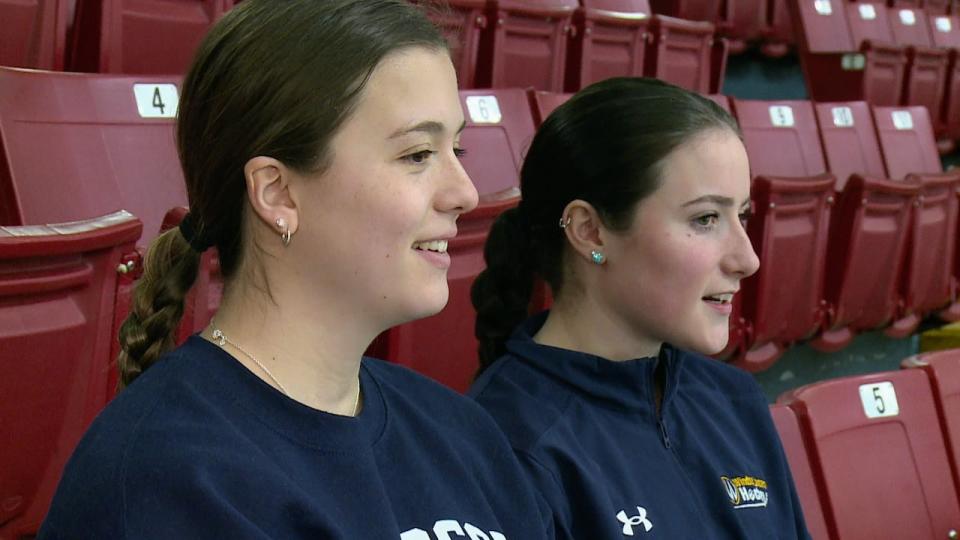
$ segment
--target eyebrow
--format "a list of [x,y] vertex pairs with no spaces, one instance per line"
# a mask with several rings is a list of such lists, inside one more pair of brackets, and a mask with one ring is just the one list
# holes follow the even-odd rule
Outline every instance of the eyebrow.
[[[388,139],[394,139],[416,132],[421,132],[433,135],[442,134],[445,130],[444,126],[442,123],[435,121],[424,121],[408,128],[401,128],[389,136]],[[465,129],[466,121],[464,120],[454,134],[459,134]]]
[[[725,196],[715,195],[705,195],[684,203],[682,206],[686,207],[705,202],[711,202],[722,207],[731,207],[735,206],[734,199]],[[751,200],[748,199],[740,206],[743,207],[749,206]]]

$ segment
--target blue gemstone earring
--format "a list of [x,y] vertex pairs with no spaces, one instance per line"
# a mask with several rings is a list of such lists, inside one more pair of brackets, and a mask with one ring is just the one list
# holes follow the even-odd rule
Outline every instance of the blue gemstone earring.
[[605,256],[600,252],[596,250],[592,250],[591,253],[592,261],[594,264],[601,265],[605,262]]

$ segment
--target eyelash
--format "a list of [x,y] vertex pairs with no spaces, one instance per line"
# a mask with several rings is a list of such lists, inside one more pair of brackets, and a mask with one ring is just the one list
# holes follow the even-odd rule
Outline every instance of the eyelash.
[[[699,230],[704,231],[712,229],[719,220],[719,215],[716,213],[709,213],[695,218],[692,220],[693,226]],[[752,214],[750,210],[746,210],[738,215],[741,226],[745,228]],[[709,223],[705,223],[705,220],[709,220]]]
[[[401,159],[415,165],[423,165],[429,157],[437,153],[436,151],[428,150],[423,150],[402,157]],[[458,158],[462,158],[467,153],[466,149],[460,148],[453,148],[454,155]]]

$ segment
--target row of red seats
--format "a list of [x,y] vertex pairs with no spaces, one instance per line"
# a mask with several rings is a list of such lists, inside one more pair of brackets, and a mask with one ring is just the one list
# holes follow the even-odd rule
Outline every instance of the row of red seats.
[[185,72],[197,46],[211,24],[235,4],[232,0],[0,0],[0,20],[4,21],[4,30],[0,35],[0,65],[18,67],[86,72],[175,74]]
[[871,540],[876,538],[931,540],[956,538],[960,529],[960,356],[960,348],[919,355],[904,360],[903,370],[827,380],[793,390],[780,397],[771,412],[785,449],[811,536],[816,540]]
[[747,228],[762,264],[758,273],[745,280],[732,324],[731,343],[734,363],[752,371],[766,369],[793,342],[813,337],[809,344],[822,351],[834,351],[848,345],[857,332],[882,328],[893,338],[910,335],[925,315],[936,312],[948,320],[957,319],[956,291],[957,193],[959,174],[942,172],[927,111],[922,107],[871,107],[863,102],[815,103],[804,101],[759,101],[733,100],[732,107],[742,129],[754,176],[751,193],[755,214]]
[[651,0],[655,12],[690,20],[713,22],[718,34],[730,41],[730,54],[738,54],[744,51],[750,42],[763,41],[761,50],[766,56],[777,57],[786,55],[794,43],[793,30],[790,14],[785,0]]
[[[958,176],[941,174],[928,118],[923,108],[869,109],[865,103],[823,104],[735,100],[733,106],[744,131],[755,178],[753,192],[757,212],[749,230],[761,260],[761,270],[744,284],[743,294],[738,297],[727,356],[746,369],[764,370],[793,342],[815,336],[814,347],[835,351],[848,344],[856,332],[883,327],[893,336],[910,335],[924,315],[950,305],[957,293],[954,263],[957,204],[951,193]],[[0,175],[0,224],[17,225],[84,220],[125,208],[144,222],[144,245],[160,231],[167,210],[187,205],[172,136],[177,81],[1,69],[0,74],[0,129],[3,133]],[[376,354],[406,362],[457,389],[466,388],[475,365],[469,285],[482,268],[481,248],[489,225],[501,210],[516,203],[517,170],[537,122],[565,97],[541,92],[532,93],[537,104],[532,110],[522,89],[462,91],[461,95],[468,123],[462,143],[473,150],[463,161],[482,194],[483,205],[461,221],[463,234],[450,248],[452,255],[450,312],[461,316],[436,319],[443,332],[431,328],[431,318],[414,325],[427,335],[460,336],[436,351],[414,346],[421,331],[404,327],[377,341]],[[220,300],[215,258],[210,257],[189,305],[183,336],[204,325]],[[955,305],[942,314],[950,320],[960,317]],[[435,358],[454,358],[458,361],[435,366]]]
[[[618,75],[654,76],[700,92],[717,92],[722,83],[726,57],[726,42],[714,39],[714,27],[710,23],[689,21],[652,14],[647,0],[582,0],[582,5],[575,0],[452,0],[446,9],[431,8],[430,13],[450,37],[461,87],[532,87],[553,91],[573,91],[600,79]],[[234,5],[237,0],[0,0],[0,19],[7,23],[0,37],[0,65],[83,72],[142,74],[184,74],[198,43],[210,25]]]
[[944,15],[935,7],[932,12],[912,7],[891,7],[869,2],[849,3],[842,0],[790,0],[794,10],[800,44],[801,59],[810,98],[819,101],[864,100],[872,104],[889,106],[916,105],[927,107],[939,137],[960,138],[960,65],[956,62],[960,49],[960,15]]
[[652,13],[648,0],[515,0],[514,0],[451,0],[449,10],[435,14],[435,19],[447,32],[453,47],[461,88],[487,88],[531,87],[552,92],[575,91],[596,81],[615,76],[652,76],[698,92],[716,92],[721,87],[726,63],[726,41],[715,39],[713,24],[685,20]]

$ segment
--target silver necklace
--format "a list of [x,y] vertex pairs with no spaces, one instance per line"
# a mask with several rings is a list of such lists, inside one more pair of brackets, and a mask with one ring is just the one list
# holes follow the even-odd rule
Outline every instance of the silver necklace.
[[[212,337],[222,349],[225,344],[229,344],[241,352],[258,366],[273,382],[285,396],[290,397],[288,392],[271,371],[251,354],[238,344],[228,338],[220,329],[216,327],[215,322],[211,319]],[[357,395],[353,409],[354,417],[359,413],[360,395],[360,386],[358,381]]]

